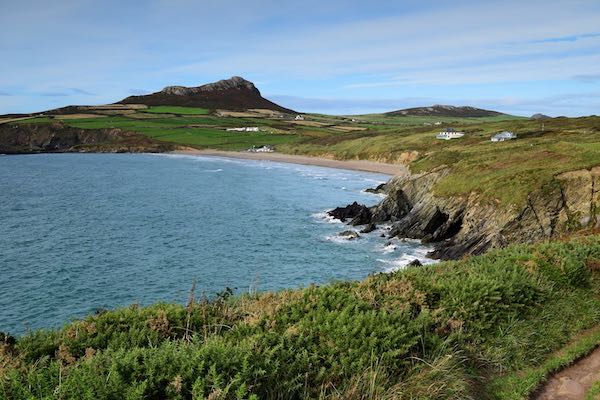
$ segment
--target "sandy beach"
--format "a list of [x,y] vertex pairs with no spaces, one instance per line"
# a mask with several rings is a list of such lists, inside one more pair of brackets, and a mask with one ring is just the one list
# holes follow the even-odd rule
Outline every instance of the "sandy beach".
[[351,160],[343,161],[324,158],[305,156],[276,153],[263,153],[243,152],[208,150],[201,150],[189,148],[187,149],[177,150],[172,153],[177,154],[182,154],[202,156],[224,157],[254,160],[265,160],[279,162],[299,164],[360,171],[371,172],[389,175],[391,176],[407,172],[407,167],[400,164],[390,164],[370,161],[358,160]]

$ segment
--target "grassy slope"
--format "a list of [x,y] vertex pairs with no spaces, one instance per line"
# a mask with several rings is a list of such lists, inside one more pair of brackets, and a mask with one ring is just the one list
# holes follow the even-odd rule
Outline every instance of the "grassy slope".
[[[205,300],[184,306],[161,304],[146,308],[130,307],[100,314],[72,323],[59,331],[35,332],[0,347],[0,398],[127,399],[155,398],[268,399],[364,399],[522,399],[544,375],[523,375],[515,372],[547,365],[553,353],[581,331],[600,323],[600,237],[592,236],[569,241],[513,247],[460,261],[407,269],[401,272],[373,276],[361,282],[346,282],[289,291],[232,297],[226,291],[211,302]],[[513,388],[521,382],[513,377],[527,379],[519,392]]]

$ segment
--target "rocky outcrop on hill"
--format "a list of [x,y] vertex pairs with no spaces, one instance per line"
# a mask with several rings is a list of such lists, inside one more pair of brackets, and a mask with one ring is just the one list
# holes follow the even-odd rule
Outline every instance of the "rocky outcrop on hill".
[[60,123],[50,123],[46,124],[0,124],[0,153],[9,154],[37,153],[46,152],[162,152],[175,150],[175,146],[155,141],[141,134],[123,131],[119,129],[82,129],[66,126]]
[[522,207],[501,207],[488,201],[484,202],[474,193],[461,197],[444,198],[435,196],[433,189],[436,183],[450,172],[444,167],[425,173],[413,175],[408,173],[394,178],[386,185],[387,197],[379,204],[369,209],[371,216],[370,220],[361,220],[365,225],[386,222],[393,223],[388,237],[411,238],[434,244],[435,249],[430,256],[442,259],[456,259],[468,254],[480,254],[491,248],[503,247],[512,243],[528,243],[554,237],[579,229],[600,227],[600,167],[563,173],[541,188],[530,193],[526,204]]
[[264,98],[253,83],[235,75],[232,78],[196,87],[169,86],[158,92],[147,95],[131,96],[118,103],[123,104],[142,104],[150,106],[156,106],[163,105],[197,107],[212,109],[243,110],[252,109],[266,109],[293,114],[294,111],[280,106]]
[[448,117],[484,117],[504,115],[503,113],[466,106],[436,105],[429,107],[421,107],[411,108],[389,112],[384,114],[390,116],[425,116]]

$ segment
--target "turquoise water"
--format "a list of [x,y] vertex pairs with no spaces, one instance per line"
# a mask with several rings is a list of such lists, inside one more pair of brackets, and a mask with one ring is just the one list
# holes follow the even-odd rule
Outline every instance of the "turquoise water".
[[235,288],[238,293],[252,289],[268,290],[324,283],[334,280],[359,279],[371,273],[386,271],[415,258],[422,258],[427,249],[417,244],[397,241],[389,246],[377,231],[351,242],[337,239],[336,234],[348,227],[324,218],[325,210],[354,201],[374,205],[382,198],[362,191],[388,179],[383,175],[280,163],[172,155],[118,154],[46,154],[19,156],[0,156],[0,331],[21,334],[28,328],[56,327],[101,308],[111,308],[134,303],[147,304],[159,301],[185,302],[193,280],[197,281],[197,293],[215,294],[227,287]]

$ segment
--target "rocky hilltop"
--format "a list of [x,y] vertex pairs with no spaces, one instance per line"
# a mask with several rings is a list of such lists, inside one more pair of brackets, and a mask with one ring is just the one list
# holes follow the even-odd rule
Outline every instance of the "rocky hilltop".
[[158,142],[140,134],[124,131],[120,129],[82,129],[66,126],[60,122],[43,124],[0,124],[0,153],[7,154],[15,154],[53,152],[164,152],[174,150],[176,146],[169,144]]
[[535,120],[542,120],[551,119],[551,117],[544,114],[538,113],[531,115],[530,119]]
[[468,254],[480,254],[491,248],[496,248],[515,243],[530,243],[559,236],[566,233],[587,228],[600,228],[600,167],[563,173],[557,176],[543,187],[530,193],[524,207],[501,208],[489,202],[482,202],[476,193],[463,197],[444,198],[435,196],[433,189],[435,184],[449,173],[449,168],[442,167],[426,173],[416,174],[407,173],[393,178],[385,187],[387,196],[379,205],[369,208],[355,204],[331,211],[334,217],[349,219],[352,225],[371,225],[386,222],[392,222],[389,237],[420,239],[435,246],[432,257],[442,259],[456,259]]
[[505,115],[505,114],[498,112],[467,106],[435,105],[428,107],[421,107],[411,108],[389,112],[384,114],[390,116],[426,116],[449,117],[461,117],[465,118],[472,117],[484,117]]
[[285,113],[295,113],[294,111],[278,105],[264,98],[252,82],[240,77],[234,76],[232,78],[196,87],[169,86],[158,92],[147,95],[131,96],[119,102],[118,104],[142,104],[150,106],[157,106],[164,105],[175,106],[198,107],[210,109],[244,110],[251,109],[267,109]]

